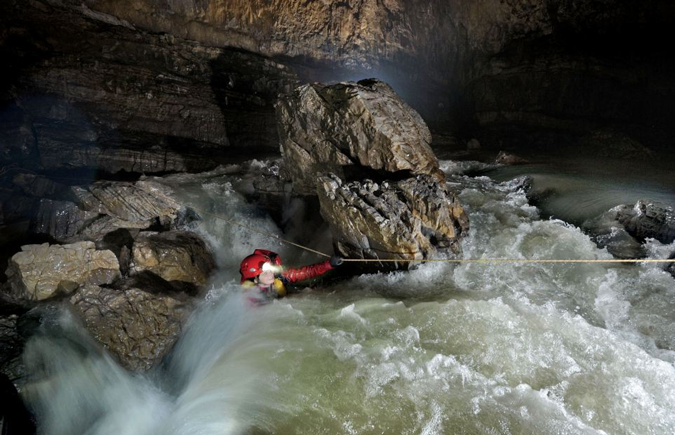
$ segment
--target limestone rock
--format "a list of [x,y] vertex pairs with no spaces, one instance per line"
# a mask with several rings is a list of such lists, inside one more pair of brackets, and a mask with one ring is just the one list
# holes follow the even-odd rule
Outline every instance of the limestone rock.
[[460,251],[459,239],[469,230],[468,217],[454,195],[432,177],[427,175],[396,182],[384,182],[378,184],[371,181],[344,183],[336,175],[320,177],[319,198],[322,216],[330,225],[336,247],[341,254],[353,258],[377,258],[422,259],[434,257],[438,252],[449,251],[456,253]]
[[[78,0],[0,3],[1,28],[10,23],[18,36],[10,41],[1,34],[5,64],[12,72],[3,89],[3,100],[11,104],[11,116],[0,116],[0,159],[15,159],[34,165],[33,169],[65,169],[85,167],[112,173],[120,172],[153,173],[172,171],[203,171],[218,166],[213,157],[228,157],[232,147],[265,147],[269,149],[278,145],[273,106],[277,93],[290,91],[297,79],[291,69],[259,54],[195,43],[193,36],[185,34],[175,37],[162,32],[145,32],[132,27],[116,25],[119,20],[100,20],[105,14],[88,14]],[[40,28],[45,32],[38,38],[33,37]]]
[[644,200],[639,200],[634,206],[626,205],[617,208],[617,219],[625,228],[627,232],[637,239],[641,241],[647,238],[653,238],[664,244],[672,243],[675,239],[675,213],[672,207],[662,203],[655,202]]
[[374,170],[390,172],[408,171],[413,174],[433,174],[443,179],[438,161],[430,147],[431,135],[425,123],[419,115],[396,95],[389,85],[376,79],[370,79],[357,82],[346,82],[329,86],[317,83],[300,87],[290,96],[282,100],[276,105],[281,147],[286,169],[291,177],[295,191],[304,194],[315,194],[317,174],[331,172],[343,178],[350,166],[365,167]]
[[61,293],[68,293],[73,291],[83,284],[110,284],[120,276],[118,260],[113,252],[105,250],[101,251],[96,250],[93,242],[80,242],[75,244],[65,245],[51,245],[47,243],[40,245],[30,245],[22,246],[22,251],[16,254],[10,259],[9,266],[6,273],[14,295],[22,299],[35,300],[43,300]]
[[64,242],[73,241],[80,232],[97,218],[99,214],[95,212],[83,211],[74,203],[66,201],[55,201],[48,199],[40,199],[37,214],[32,223],[30,231],[36,234],[48,235],[58,242]]
[[132,272],[137,273],[148,271],[152,272],[168,281],[180,281],[201,285],[205,284],[210,274],[215,268],[215,262],[209,250],[201,238],[194,233],[175,231],[161,233],[147,232],[141,233],[134,243],[132,250],[133,261]]
[[180,204],[172,198],[164,188],[157,183],[140,181],[135,183],[101,181],[91,185],[89,190],[97,200],[101,202],[110,216],[122,220],[136,223],[147,222],[153,219],[173,217],[180,208]]
[[185,296],[177,293],[165,293],[133,287],[124,289],[101,288],[97,286],[89,285],[78,290],[70,300],[75,309],[82,317],[86,326],[95,338],[119,360],[123,366],[131,370],[143,371],[149,369],[169,351],[177,339],[186,316],[188,306]]

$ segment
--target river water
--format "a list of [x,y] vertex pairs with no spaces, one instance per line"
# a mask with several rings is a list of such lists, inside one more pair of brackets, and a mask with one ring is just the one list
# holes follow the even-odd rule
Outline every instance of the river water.
[[[675,280],[658,265],[546,264],[511,265],[479,264],[425,264],[412,271],[360,276],[337,284],[301,289],[300,293],[253,310],[242,301],[237,283],[239,260],[258,246],[279,251],[287,265],[304,265],[321,259],[206,216],[198,229],[215,248],[221,271],[213,280],[204,303],[192,317],[169,361],[156,371],[141,376],[128,373],[101,351],[68,313],[55,312],[51,324],[28,344],[25,357],[30,370],[40,379],[28,391],[45,433],[57,434],[455,434],[675,434]],[[675,203],[668,186],[626,181],[619,190],[606,173],[569,174],[538,166],[494,169],[481,176],[465,177],[463,170],[477,165],[455,165],[445,161],[450,187],[457,191],[471,218],[471,233],[462,243],[465,258],[612,258],[579,228],[580,222],[615,205],[647,195]],[[200,176],[176,175],[163,179],[185,202],[275,234],[282,234],[273,221],[241,195],[250,190],[251,177],[230,168]],[[290,200],[285,207],[287,237],[305,236],[317,250],[331,251],[327,229],[304,221],[304,203]],[[534,190],[557,189],[549,204],[536,209],[510,179],[523,173],[535,176]],[[655,256],[665,255],[675,248],[647,240],[645,250]],[[254,162],[253,172],[266,164]]]

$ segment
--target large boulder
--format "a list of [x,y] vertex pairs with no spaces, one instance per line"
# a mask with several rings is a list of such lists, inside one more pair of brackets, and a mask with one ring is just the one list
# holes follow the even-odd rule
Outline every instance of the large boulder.
[[138,223],[150,221],[157,218],[162,219],[173,218],[180,208],[180,204],[173,198],[166,187],[154,182],[144,181],[139,181],[135,183],[101,181],[93,184],[89,187],[89,191],[101,204],[105,209],[107,214],[120,220]]
[[123,366],[131,370],[144,371],[150,368],[169,351],[177,339],[189,311],[190,304],[187,295],[179,292],[166,291],[146,282],[137,283],[119,288],[106,288],[90,285],[80,288],[69,300],[84,321],[86,327],[99,342],[120,361]]
[[437,159],[430,147],[431,133],[419,114],[398,97],[389,85],[376,79],[369,79],[356,82],[345,82],[329,86],[317,83],[300,86],[289,96],[280,100],[276,106],[281,148],[287,172],[293,182],[294,191],[303,194],[316,194],[318,174],[331,172],[345,180],[345,172],[355,165],[360,172],[362,167],[391,173],[403,171],[415,174],[432,174],[443,180]]
[[431,176],[419,176],[401,181],[376,183],[371,181],[345,183],[337,176],[332,174],[320,178],[318,191],[322,215],[331,227],[336,248],[345,257],[358,258],[423,259],[435,257],[439,252],[460,252],[459,239],[469,228],[468,217],[453,193]]
[[206,283],[210,274],[215,268],[215,262],[212,255],[203,240],[194,233],[177,231],[170,231],[162,233],[146,232],[141,233],[134,242],[132,250],[132,273],[138,273],[148,271],[153,273],[168,281],[179,281],[202,285]]
[[10,259],[8,268],[6,273],[14,296],[21,299],[34,300],[43,300],[61,293],[69,293],[77,289],[80,285],[87,284],[99,285],[113,283],[120,275],[118,260],[114,253],[108,250],[96,250],[94,242],[80,242],[75,244],[65,245],[51,245],[47,243],[40,245],[30,245],[22,246],[22,251],[16,254]]
[[645,200],[640,200],[634,205],[624,205],[616,208],[616,219],[623,225],[627,232],[637,239],[641,241],[647,238],[653,238],[664,244],[672,243],[675,239],[675,213],[672,207],[662,203]]

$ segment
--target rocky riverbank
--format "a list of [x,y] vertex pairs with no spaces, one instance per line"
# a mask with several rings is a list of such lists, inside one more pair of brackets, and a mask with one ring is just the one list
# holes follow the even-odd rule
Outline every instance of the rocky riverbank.
[[[72,307],[96,339],[128,369],[146,370],[158,362],[171,348],[178,336],[198,292],[207,282],[216,265],[211,250],[200,236],[190,230],[200,218],[196,212],[181,205],[168,187],[155,181],[140,180],[136,182],[99,181],[86,185],[69,185],[28,173],[22,173],[14,176],[14,189],[3,203],[3,226],[5,230],[23,222],[29,239],[42,239],[48,242],[23,246],[7,260],[5,290],[2,295],[9,312],[2,318],[8,332],[4,335],[20,349],[21,335],[16,331],[23,315],[41,321],[41,312],[59,300]],[[20,375],[17,361],[12,358],[8,372],[14,376]]]

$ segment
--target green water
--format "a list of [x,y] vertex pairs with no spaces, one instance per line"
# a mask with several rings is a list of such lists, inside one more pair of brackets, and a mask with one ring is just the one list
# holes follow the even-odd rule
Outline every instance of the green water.
[[[675,280],[657,266],[551,265],[425,264],[414,271],[360,276],[336,285],[302,289],[297,294],[260,308],[249,307],[241,299],[237,281],[237,262],[255,246],[278,250],[288,265],[300,265],[319,260],[217,221],[206,219],[199,229],[217,250],[222,273],[215,277],[203,306],[194,314],[167,370],[143,376],[129,374],[88,344],[87,335],[67,316],[56,323],[64,325],[30,342],[27,354],[35,370],[49,373],[52,383],[34,386],[33,402],[39,407],[45,433],[130,434],[553,434],[675,434]],[[541,219],[540,210],[528,204],[524,194],[486,179],[459,177],[450,181],[470,215],[472,231],[463,244],[465,257],[552,258],[611,258],[578,228],[559,220]],[[187,202],[278,234],[273,222],[235,191],[245,180],[237,175],[216,175],[192,179],[183,175],[164,180]],[[63,336],[89,350],[86,358],[58,340]],[[316,247],[326,251],[331,243],[322,229],[316,235]],[[82,402],[92,409],[83,417]]]

